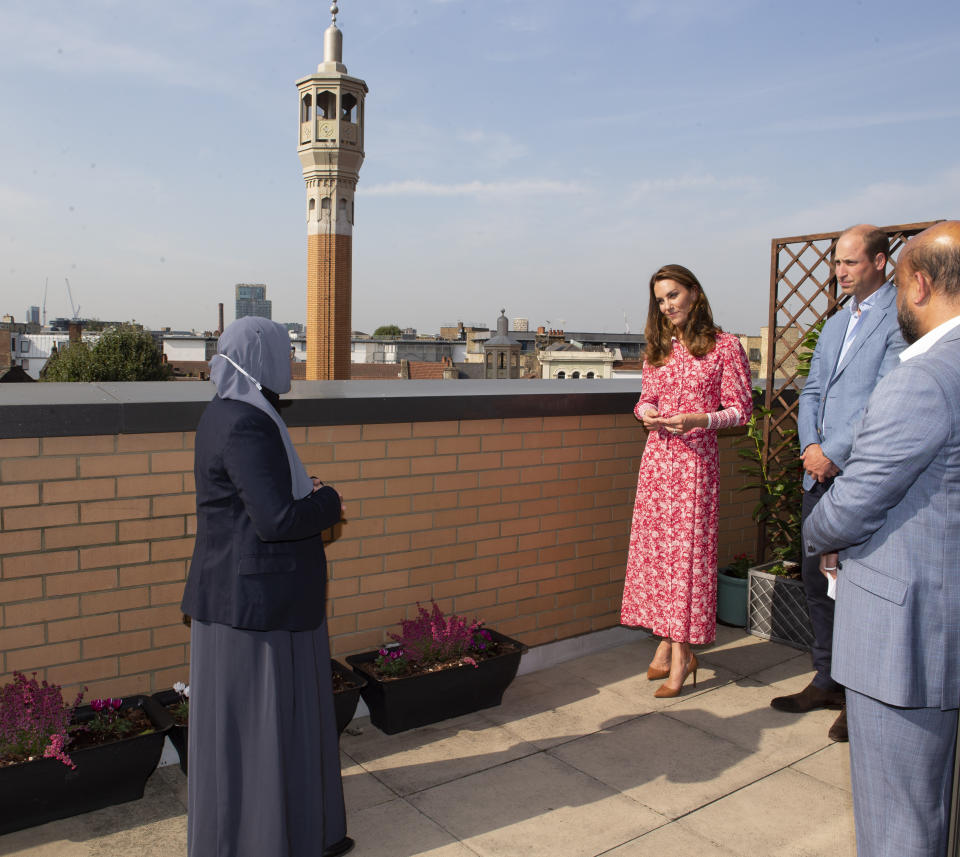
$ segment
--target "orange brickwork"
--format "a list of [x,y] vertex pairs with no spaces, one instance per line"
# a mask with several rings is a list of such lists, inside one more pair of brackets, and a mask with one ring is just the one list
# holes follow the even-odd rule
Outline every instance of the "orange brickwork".
[[309,234],[308,239],[307,282],[306,380],[349,380],[351,356],[352,237],[347,235],[329,234]]
[[[377,646],[420,603],[434,598],[446,609],[485,619],[492,627],[536,645],[616,625],[635,485],[644,436],[632,415],[574,416],[330,426],[290,429],[309,472],[335,484],[345,498],[346,520],[329,534],[330,579],[328,612],[333,651],[339,656]],[[89,696],[161,689],[188,677],[189,635],[178,610],[195,531],[191,432],[0,440],[0,683],[14,670],[33,672],[72,689],[87,684]],[[754,537],[751,494],[737,491],[743,480],[732,444],[738,431],[721,434],[720,561],[750,550]]]

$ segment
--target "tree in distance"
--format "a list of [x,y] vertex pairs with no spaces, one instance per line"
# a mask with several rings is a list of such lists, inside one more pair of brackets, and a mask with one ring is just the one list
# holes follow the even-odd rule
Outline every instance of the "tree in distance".
[[375,330],[373,334],[374,337],[398,337],[402,335],[402,330],[396,324],[391,324],[389,325],[382,325]]
[[150,333],[138,327],[127,324],[106,329],[92,346],[82,341],[73,342],[51,356],[41,374],[42,380],[52,382],[154,381],[171,380],[172,376],[171,368],[163,362],[161,352]]

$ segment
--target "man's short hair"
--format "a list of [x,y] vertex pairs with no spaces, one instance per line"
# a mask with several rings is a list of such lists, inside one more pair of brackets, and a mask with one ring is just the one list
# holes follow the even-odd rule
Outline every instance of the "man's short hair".
[[960,298],[960,245],[953,243],[942,243],[932,240],[913,247],[908,246],[901,257],[910,271],[925,273],[930,279],[934,289],[954,299]]
[[881,229],[871,228],[861,233],[864,243],[865,253],[870,260],[873,260],[877,254],[883,254],[885,259],[889,259],[890,246],[888,234]]

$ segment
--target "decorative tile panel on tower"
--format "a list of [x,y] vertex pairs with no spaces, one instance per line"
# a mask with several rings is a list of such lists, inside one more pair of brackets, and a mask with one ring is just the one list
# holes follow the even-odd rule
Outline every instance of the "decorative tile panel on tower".
[[297,81],[299,96],[299,152],[306,188],[306,207],[308,242],[307,285],[306,380],[345,380],[350,378],[350,365],[352,282],[352,234],[354,218],[354,194],[364,155],[364,101],[368,88],[363,80],[349,76],[342,60],[342,34],[336,25],[337,6],[335,2],[330,8],[334,20],[324,33],[324,58],[314,74]]

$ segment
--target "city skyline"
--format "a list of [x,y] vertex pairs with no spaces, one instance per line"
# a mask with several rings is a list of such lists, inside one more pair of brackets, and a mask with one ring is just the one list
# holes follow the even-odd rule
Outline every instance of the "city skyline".
[[[500,308],[538,324],[602,331],[643,330],[648,275],[665,261],[687,263],[702,279],[720,325],[743,333],[767,322],[770,238],[843,228],[864,219],[883,225],[950,217],[960,184],[960,161],[951,144],[960,125],[951,64],[960,46],[960,9],[947,2],[921,3],[905,14],[896,3],[781,5],[742,0],[722,4],[622,0],[594,7],[558,0],[423,0],[415,5],[378,0],[343,0],[338,23],[344,35],[344,64],[368,83],[366,162],[357,190],[358,216],[354,238],[353,328],[368,331],[388,322],[432,332],[455,320],[490,322]],[[9,108],[0,175],[0,310],[16,315],[40,302],[48,279],[47,318],[71,315],[64,277],[86,317],[134,319],[150,327],[214,329],[219,301],[231,306],[235,282],[267,282],[278,321],[304,321],[306,269],[302,180],[297,155],[297,79],[321,62],[327,5],[296,2],[277,10],[260,3],[151,6],[103,1],[84,5],[15,3],[0,11],[0,89]]]

